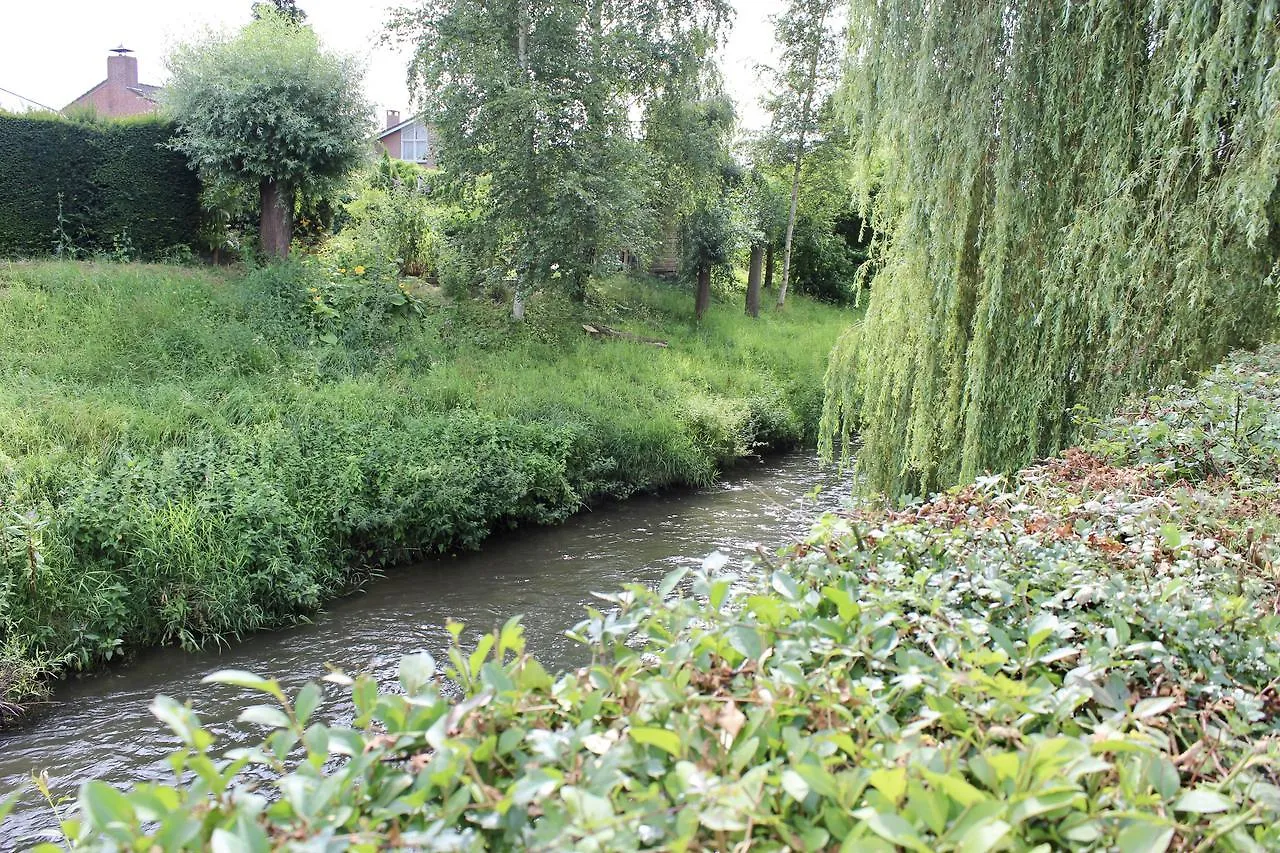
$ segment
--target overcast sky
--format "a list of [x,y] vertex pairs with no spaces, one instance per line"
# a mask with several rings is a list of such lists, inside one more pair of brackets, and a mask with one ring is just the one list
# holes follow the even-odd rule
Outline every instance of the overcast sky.
[[[233,29],[248,21],[252,0],[67,0],[35,2],[0,0],[0,87],[42,105],[60,109],[105,78],[108,50],[122,44],[136,52],[141,83],[164,84],[166,75],[163,59],[172,46],[207,28]],[[408,96],[405,80],[406,55],[376,44],[389,9],[406,3],[383,0],[300,0],[299,4],[326,45],[367,60],[366,85],[370,99],[382,110],[407,108]],[[769,15],[778,11],[783,0],[733,0],[739,14],[721,62],[727,83],[738,104],[744,128],[759,128],[766,120],[758,104],[760,90],[754,66],[772,61]],[[25,102],[0,91],[0,108],[21,109]]]

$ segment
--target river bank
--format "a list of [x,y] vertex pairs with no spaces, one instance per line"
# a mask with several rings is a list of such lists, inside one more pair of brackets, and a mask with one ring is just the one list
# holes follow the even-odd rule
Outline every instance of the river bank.
[[[1194,387],[1169,389],[1086,428],[1087,443],[1009,477],[990,477],[903,507],[860,506],[823,516],[804,543],[743,573],[735,566],[678,567],[656,588],[633,584],[590,611],[570,634],[589,655],[589,665],[554,676],[537,661],[515,619],[474,642],[456,631],[444,659],[417,653],[401,660],[398,688],[344,675],[288,694],[268,676],[228,670],[209,680],[244,692],[243,720],[271,733],[221,776],[121,794],[98,782],[85,782],[78,800],[87,822],[70,829],[92,850],[198,827],[188,843],[257,846],[324,838],[355,848],[688,849],[996,850],[1000,849],[1267,850],[1280,847],[1280,750],[1276,674],[1280,669],[1280,346],[1236,355]],[[178,765],[198,768],[221,753],[192,711],[162,697],[153,708],[184,744]],[[352,723],[314,715],[323,690],[349,692],[356,711]],[[269,778],[266,796],[240,770]]]
[[[528,323],[512,326],[498,305],[452,302],[417,284],[364,281],[363,271],[294,264],[244,273],[152,265],[45,263],[0,266],[0,698],[10,712],[59,672],[85,671],[156,644],[196,647],[295,622],[387,567],[478,545],[497,529],[557,523],[593,503],[673,486],[706,484],[734,460],[811,439],[820,413],[822,373],[831,342],[851,320],[849,313],[801,300],[754,322],[725,305],[698,328],[688,322],[688,295],[677,287],[620,279],[603,283],[587,306],[541,297],[531,303]],[[585,321],[668,342],[667,348],[584,334]]]

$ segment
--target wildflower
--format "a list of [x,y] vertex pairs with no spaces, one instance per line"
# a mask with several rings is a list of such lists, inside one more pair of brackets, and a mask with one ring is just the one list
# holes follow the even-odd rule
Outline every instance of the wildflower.
[[353,270],[356,275],[363,275],[365,271],[365,267],[361,265],[356,265]]
[[346,268],[339,268],[337,273],[344,274],[347,272]]

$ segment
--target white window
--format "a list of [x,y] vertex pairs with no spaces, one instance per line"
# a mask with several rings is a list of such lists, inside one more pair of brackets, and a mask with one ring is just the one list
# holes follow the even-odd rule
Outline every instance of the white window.
[[416,122],[401,130],[401,159],[416,162],[426,162],[429,158],[430,148],[427,129],[422,123]]

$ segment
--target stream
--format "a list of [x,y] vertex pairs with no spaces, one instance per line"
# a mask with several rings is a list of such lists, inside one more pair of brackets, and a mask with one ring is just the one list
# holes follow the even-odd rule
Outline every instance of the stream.
[[[258,740],[262,730],[235,722],[246,696],[228,687],[200,683],[205,674],[232,667],[278,678],[289,692],[325,674],[326,663],[351,673],[365,671],[393,681],[400,657],[424,649],[442,660],[450,638],[444,625],[450,618],[482,632],[522,613],[529,650],[552,672],[579,665],[587,658],[563,633],[580,620],[593,591],[613,591],[630,581],[655,585],[674,568],[697,565],[717,549],[738,564],[762,546],[774,551],[805,532],[818,511],[837,507],[850,489],[821,468],[811,453],[798,452],[740,465],[712,488],[631,499],[578,515],[558,527],[527,529],[493,538],[478,552],[393,571],[358,594],[332,603],[309,624],[249,637],[227,648],[188,653],[175,649],[151,650],[124,666],[64,684],[27,727],[0,735],[0,796],[22,787],[31,791],[0,827],[0,850],[20,849],[45,840],[60,841],[53,809],[31,788],[31,773],[45,771],[55,797],[73,797],[79,782],[95,777],[121,787],[135,781],[172,779],[165,757],[178,743],[147,709],[157,693],[191,701],[207,727],[218,737],[218,750]],[[318,717],[341,717],[345,710],[335,706],[318,711]]]

